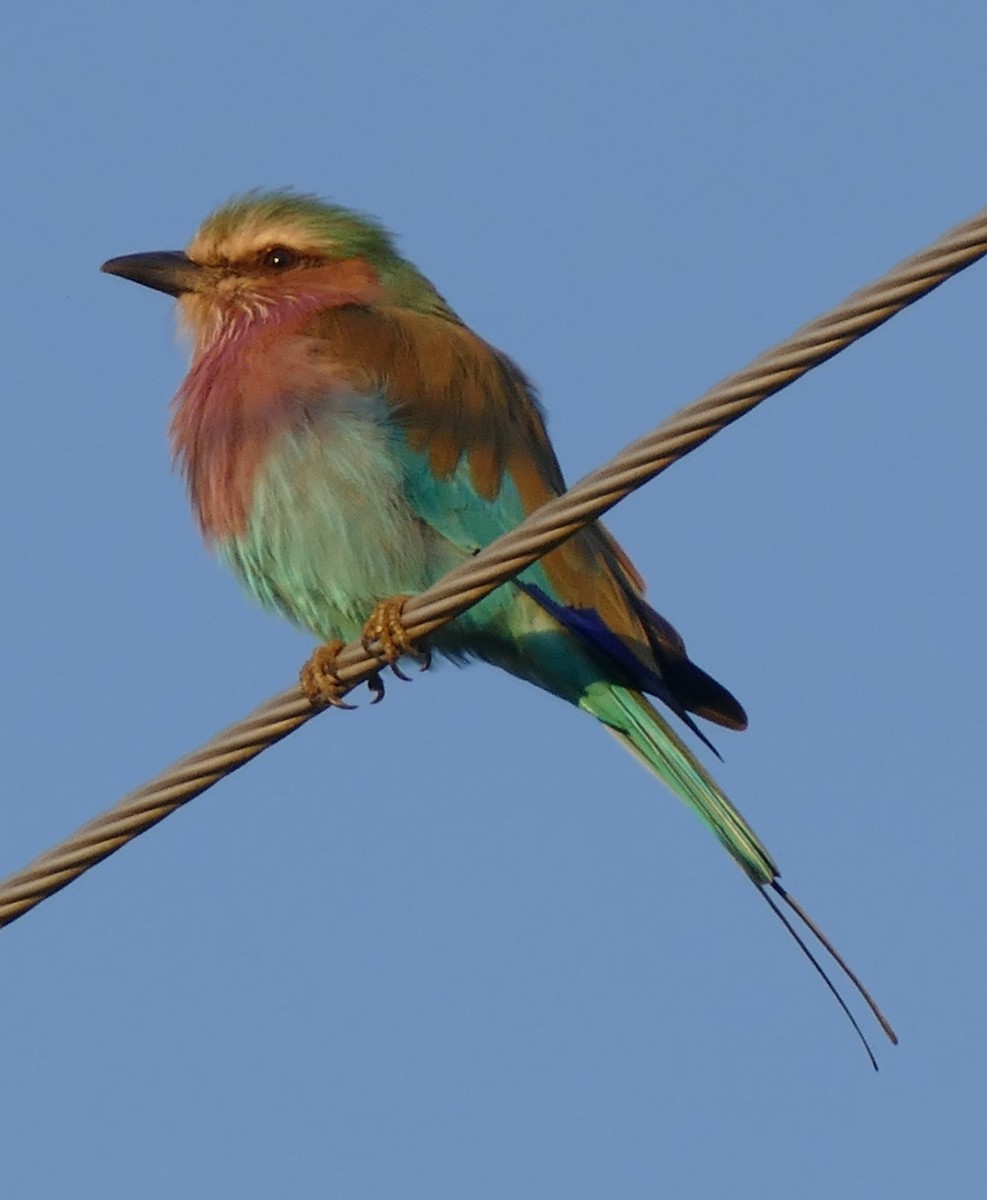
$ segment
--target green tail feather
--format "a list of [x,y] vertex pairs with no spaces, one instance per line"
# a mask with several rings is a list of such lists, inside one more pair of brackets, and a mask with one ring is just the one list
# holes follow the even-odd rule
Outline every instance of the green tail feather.
[[645,698],[638,693],[616,685],[597,683],[590,686],[579,705],[604,723],[626,747],[699,815],[751,879],[758,885],[771,883],[779,873],[767,851],[738,811],[718,787],[699,761]]

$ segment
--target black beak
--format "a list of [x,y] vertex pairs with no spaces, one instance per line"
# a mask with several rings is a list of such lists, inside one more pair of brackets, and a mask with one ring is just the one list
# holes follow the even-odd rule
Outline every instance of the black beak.
[[111,259],[102,265],[101,270],[106,273],[122,277],[176,297],[186,293],[200,290],[212,274],[209,269],[191,260],[182,251],[164,251],[128,255]]

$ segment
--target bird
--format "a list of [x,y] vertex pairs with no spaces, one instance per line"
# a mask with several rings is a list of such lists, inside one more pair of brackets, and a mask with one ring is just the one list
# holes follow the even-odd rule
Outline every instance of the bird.
[[321,644],[301,670],[301,684],[312,703],[346,706],[333,667],[341,645],[360,637],[400,674],[399,658],[410,653],[426,665],[432,650],[460,664],[479,659],[552,693],[595,718],[699,816],[789,929],[848,1017],[876,1068],[876,1059],[849,1007],[778,902],[784,902],[844,971],[893,1043],[898,1038],[873,999],[824,934],[780,882],[778,868],[766,847],[653,700],[711,747],[696,718],[736,731],[748,725],[744,709],[731,693],[691,660],[681,635],[647,602],[643,578],[603,524],[592,523],[416,646],[401,626],[402,604],[566,489],[534,387],[519,367],[470,328],[422,273],[399,252],[389,231],[364,213],[291,190],[256,190],[233,197],[209,214],[185,250],[130,254],[106,261],[101,270],[173,296],[192,347],[190,368],[173,402],[169,437],[202,536],[253,598],[314,635]]

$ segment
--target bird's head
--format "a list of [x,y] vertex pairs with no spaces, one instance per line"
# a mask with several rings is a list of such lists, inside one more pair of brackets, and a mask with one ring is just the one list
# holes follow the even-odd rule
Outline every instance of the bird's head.
[[200,347],[212,341],[219,330],[238,320],[260,318],[287,305],[391,304],[457,319],[426,278],[398,253],[388,232],[372,218],[309,196],[286,191],[254,191],[228,201],[207,218],[184,251],[165,251],[127,255],[104,262],[103,270],[177,297],[182,317]]

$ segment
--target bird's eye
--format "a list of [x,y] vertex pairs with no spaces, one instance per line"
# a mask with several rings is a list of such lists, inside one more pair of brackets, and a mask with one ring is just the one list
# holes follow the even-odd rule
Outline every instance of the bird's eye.
[[273,246],[264,251],[261,259],[262,265],[266,268],[277,271],[284,271],[297,265],[301,258],[296,251],[284,246]]

